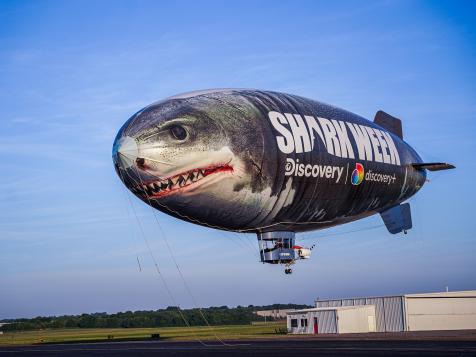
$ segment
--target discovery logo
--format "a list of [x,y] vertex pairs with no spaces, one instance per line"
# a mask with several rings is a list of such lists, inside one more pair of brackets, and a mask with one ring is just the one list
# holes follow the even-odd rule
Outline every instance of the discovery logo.
[[351,175],[351,181],[352,185],[358,185],[365,179],[365,181],[371,181],[385,184],[389,185],[395,183],[397,179],[395,173],[391,174],[385,174],[374,172],[371,169],[364,173],[364,168],[362,164],[356,163],[355,169],[353,171]]
[[299,159],[295,160],[291,158],[287,158],[286,162],[285,171],[285,176],[306,177],[333,179],[338,184],[343,174],[344,168],[340,166],[320,165],[313,165],[309,164],[299,163]]
[[351,177],[351,181],[352,185],[358,185],[363,181],[364,177],[364,168],[362,164],[358,163],[357,162],[355,168],[353,171]]

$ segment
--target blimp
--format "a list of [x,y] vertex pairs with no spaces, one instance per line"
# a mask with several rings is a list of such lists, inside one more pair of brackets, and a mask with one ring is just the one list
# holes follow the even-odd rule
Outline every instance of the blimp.
[[311,248],[296,245],[296,233],[325,229],[379,214],[390,234],[405,233],[412,228],[410,204],[406,201],[420,190],[427,180],[427,171],[453,169],[453,165],[442,162],[424,162],[415,150],[404,140],[401,120],[381,111],[377,112],[373,121],[334,106],[299,96],[269,91],[246,89],[213,89],[180,94],[154,103],[140,110],[124,123],[114,141],[112,155],[115,169],[121,181],[138,198],[155,209],[182,220],[215,229],[244,233],[256,233],[261,262],[284,265],[286,274],[291,274],[294,262],[311,257]]

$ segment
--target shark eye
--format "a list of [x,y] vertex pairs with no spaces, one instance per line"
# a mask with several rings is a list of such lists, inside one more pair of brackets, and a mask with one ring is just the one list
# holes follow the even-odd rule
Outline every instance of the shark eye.
[[185,128],[179,125],[175,125],[171,127],[170,128],[169,130],[172,137],[178,140],[184,140],[187,138],[188,134]]

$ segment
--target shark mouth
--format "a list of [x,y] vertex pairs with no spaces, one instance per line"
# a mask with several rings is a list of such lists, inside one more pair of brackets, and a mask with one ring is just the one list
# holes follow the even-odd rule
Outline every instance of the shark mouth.
[[226,164],[224,165],[220,165],[204,168],[191,170],[177,175],[162,179],[154,180],[150,180],[146,182],[143,182],[139,185],[132,187],[132,191],[137,194],[145,195],[149,198],[156,199],[168,195],[181,189],[183,189],[193,185],[204,178],[213,174],[221,172],[231,172],[234,170],[230,165]]

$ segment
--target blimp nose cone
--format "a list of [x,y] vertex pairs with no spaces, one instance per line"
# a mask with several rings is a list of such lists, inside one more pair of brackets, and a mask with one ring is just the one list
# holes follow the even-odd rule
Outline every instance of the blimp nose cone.
[[122,169],[126,169],[134,165],[137,159],[138,155],[138,148],[137,141],[133,138],[129,136],[123,136],[116,139],[113,148],[113,156],[114,160]]

